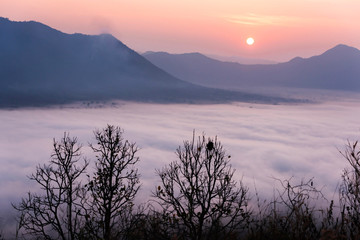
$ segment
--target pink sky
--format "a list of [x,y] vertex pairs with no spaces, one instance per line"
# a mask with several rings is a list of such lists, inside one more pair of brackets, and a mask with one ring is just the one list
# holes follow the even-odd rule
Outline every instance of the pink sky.
[[[150,51],[165,51],[173,53],[196,52],[226,56],[236,56],[286,61],[296,56],[307,57],[318,54],[340,43],[360,48],[360,0],[253,0],[249,1],[235,0],[184,0],[180,1],[166,0],[30,0],[0,0],[0,16],[19,21],[35,20],[67,33],[79,32],[89,34],[110,33],[130,47],[139,52]],[[255,39],[255,44],[251,46],[246,46],[245,39],[250,36]]]

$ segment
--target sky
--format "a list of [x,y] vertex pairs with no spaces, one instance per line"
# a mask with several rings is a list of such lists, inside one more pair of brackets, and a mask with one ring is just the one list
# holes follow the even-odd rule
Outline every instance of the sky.
[[[131,48],[141,53],[148,51],[164,51],[172,53],[200,52],[204,54],[223,56],[235,56],[273,60],[282,62],[287,61],[297,56],[308,57],[319,54],[339,44],[344,44],[360,48],[360,0],[253,0],[249,1],[239,0],[184,0],[180,1],[166,0],[55,0],[0,0],[0,16],[16,21],[36,20],[66,33],[80,33],[91,34],[110,33]],[[251,46],[247,45],[245,40],[249,37],[254,37],[255,43]]]

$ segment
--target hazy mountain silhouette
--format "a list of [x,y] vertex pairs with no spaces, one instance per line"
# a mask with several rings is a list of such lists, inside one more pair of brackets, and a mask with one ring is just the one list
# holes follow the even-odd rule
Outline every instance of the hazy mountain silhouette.
[[282,99],[243,93],[212,89],[199,86],[178,79],[157,67],[122,43],[111,35],[107,34],[93,36],[81,34],[66,34],[37,22],[14,22],[4,18],[0,18],[0,107],[66,103],[76,101],[120,99],[138,101],[173,102],[260,101],[282,101]]
[[358,49],[344,45],[339,45],[318,56],[311,57],[306,59],[297,57],[288,62],[275,64],[261,65],[245,65],[232,62],[224,62],[212,59],[198,53],[178,54],[171,54],[162,52],[148,53],[144,55],[151,62],[173,75],[184,80],[205,86],[229,88],[234,87],[238,88],[243,87],[286,87],[341,90],[345,90],[360,91],[360,52]]
[[230,62],[234,62],[242,64],[276,64],[280,62],[278,61],[276,61],[267,59],[255,58],[251,58],[236,56],[224,56],[212,54],[207,54],[204,56],[207,56],[213,59],[221,61]]
[[[254,58],[249,58],[237,56],[225,56],[213,54],[205,54],[202,56],[208,57],[208,58],[224,62],[232,62],[236,63],[249,65],[250,64],[265,64],[263,65],[270,64],[276,64],[280,62],[271,60],[266,59]],[[167,53],[165,52],[160,52],[148,51],[141,54],[145,57],[148,55],[150,55],[160,53]],[[183,54],[177,54],[178,55],[185,55]],[[189,53],[187,54],[191,54],[193,53]],[[173,54],[173,55],[177,55],[175,54]]]

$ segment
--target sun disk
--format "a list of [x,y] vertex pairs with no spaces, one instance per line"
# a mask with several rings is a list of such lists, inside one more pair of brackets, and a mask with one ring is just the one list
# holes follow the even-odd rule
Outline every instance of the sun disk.
[[252,37],[248,37],[250,38],[247,38],[246,43],[249,45],[253,45],[255,41],[254,40]]

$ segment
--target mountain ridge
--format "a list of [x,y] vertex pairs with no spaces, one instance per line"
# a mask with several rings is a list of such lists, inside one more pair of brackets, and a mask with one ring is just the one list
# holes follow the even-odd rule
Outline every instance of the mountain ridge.
[[176,77],[198,84],[211,87],[233,88],[250,87],[284,87],[320,89],[360,91],[360,50],[343,44],[339,44],[319,55],[306,58],[296,57],[287,62],[272,64],[257,64],[251,65],[220,61],[206,57],[206,61],[199,57],[191,59],[189,54],[185,55],[165,55],[162,53],[156,53],[145,55],[147,59]]
[[88,35],[76,33],[72,34],[67,34],[37,22],[32,21],[20,22],[14,22],[1,17],[0,22],[0,107],[35,106],[69,103],[76,101],[110,100],[115,99],[135,101],[170,103],[193,102],[206,102],[255,101],[268,102],[287,101],[286,99],[276,98],[253,94],[214,89],[196,85],[176,78],[150,62],[110,34],[94,35]]

